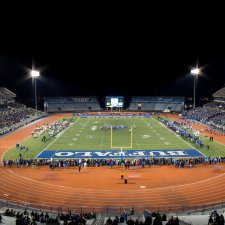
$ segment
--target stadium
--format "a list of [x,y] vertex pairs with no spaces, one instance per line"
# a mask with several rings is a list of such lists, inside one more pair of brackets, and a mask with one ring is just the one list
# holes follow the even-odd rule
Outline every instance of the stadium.
[[[43,111],[27,107],[23,104],[15,101],[16,94],[3,86],[0,90],[1,114],[1,166],[0,171],[1,187],[0,191],[1,203],[5,208],[15,208],[48,212],[52,213],[85,212],[91,212],[100,215],[129,215],[131,209],[137,213],[144,213],[149,216],[153,212],[162,212],[171,215],[177,215],[183,213],[211,211],[224,206],[225,193],[224,188],[225,180],[224,176],[225,130],[224,117],[225,103],[225,87],[213,93],[213,100],[201,107],[186,111],[184,97],[148,96],[136,96],[132,97],[128,108],[124,109],[124,96],[105,96],[105,108],[100,107],[97,97],[80,96],[74,97],[45,97]],[[97,216],[98,220],[92,216],[91,223],[101,223],[102,218]]]
[[[83,9],[72,2],[51,2],[48,9],[48,2],[29,2],[25,8],[20,0],[17,4],[10,4],[9,11],[2,5],[0,59],[0,224],[9,225],[145,225],[223,225],[225,213],[225,54],[224,40],[221,26],[216,27],[220,20],[212,16],[213,8],[211,2],[209,12],[195,6],[189,9],[190,3],[173,5],[170,1],[169,6],[160,2],[158,10],[152,5],[139,10],[136,3],[133,8],[102,4],[96,9],[86,2]],[[215,10],[218,16],[223,14]]]
[[25,3],[19,1],[7,6],[2,4],[0,47],[0,224],[9,225],[167,225],[224,225],[225,208],[225,51],[222,14],[210,1],[210,11],[205,10],[207,4],[195,5],[160,1],[139,7],[131,2],[125,6],[111,3],[109,7],[104,2],[84,2],[84,7],[80,7],[79,2],[42,1]]

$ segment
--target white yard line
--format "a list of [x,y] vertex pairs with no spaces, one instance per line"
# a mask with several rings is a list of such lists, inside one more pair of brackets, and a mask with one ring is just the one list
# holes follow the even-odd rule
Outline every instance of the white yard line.
[[[103,130],[102,134],[103,133],[101,136],[100,149],[102,149],[102,146],[104,142],[103,139],[104,141],[104,136],[105,132]],[[103,121],[105,125],[106,122],[106,118],[105,117]],[[110,144],[111,146],[111,143]]]

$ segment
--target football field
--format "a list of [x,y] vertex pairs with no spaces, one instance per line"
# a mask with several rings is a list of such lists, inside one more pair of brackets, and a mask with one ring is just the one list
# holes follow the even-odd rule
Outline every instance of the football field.
[[166,128],[153,118],[78,118],[65,132],[55,139],[53,143],[48,146],[45,150],[109,150],[123,147],[132,150],[160,150],[177,149],[179,150],[190,149],[190,145],[181,139],[173,132]]
[[[196,149],[195,147],[181,138],[174,132],[167,128],[154,117],[144,118],[146,117],[103,117],[105,118],[92,117],[82,118],[78,117],[74,117],[74,121],[65,129],[50,139],[45,142],[41,141],[43,135],[47,135],[49,131],[47,131],[36,138],[30,137],[20,144],[24,146],[28,146],[29,151],[20,151],[14,147],[5,153],[4,158],[18,158],[19,153],[22,153],[23,157],[30,158],[38,157],[39,158],[65,158],[104,157],[119,157],[123,151],[124,156],[135,156],[139,157],[143,156],[158,156],[163,157],[176,156],[177,154],[171,152],[179,151],[182,153],[177,156],[194,157],[203,156]],[[192,152],[189,156],[181,151]],[[98,152],[108,152],[104,156]],[[97,155],[92,153],[98,151]],[[166,151],[170,151],[168,155]],[[86,153],[82,155],[85,151]]]

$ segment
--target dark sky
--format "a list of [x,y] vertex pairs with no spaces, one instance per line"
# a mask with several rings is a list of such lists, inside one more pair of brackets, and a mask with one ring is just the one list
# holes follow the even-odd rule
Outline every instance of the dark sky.
[[37,82],[38,96],[94,95],[92,96],[119,95],[129,96],[138,95],[168,95],[189,97],[193,95],[193,78],[190,74],[190,69],[198,64],[202,69],[202,74],[198,79],[196,88],[198,97],[209,96],[225,85],[225,47],[221,29],[216,29],[215,24],[204,21],[190,21],[190,14],[187,22],[179,17],[171,18],[154,16],[132,17],[126,16],[122,18],[116,14],[111,14],[107,17],[107,12],[101,16],[97,14],[89,17],[85,14],[79,17],[61,10],[53,12],[39,12],[39,19],[35,19],[37,14],[24,16],[18,15],[5,23],[2,27],[0,38],[0,86],[4,86],[15,92],[20,98],[27,98],[33,95],[32,81],[29,77],[27,70],[32,68],[32,62],[36,69],[40,70],[41,77]]

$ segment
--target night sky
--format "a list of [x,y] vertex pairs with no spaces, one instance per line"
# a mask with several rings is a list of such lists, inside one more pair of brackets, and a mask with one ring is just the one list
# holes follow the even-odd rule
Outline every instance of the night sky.
[[[197,97],[209,97],[216,91],[225,85],[225,47],[222,39],[216,30],[212,30],[209,24],[201,24],[192,31],[191,24],[171,21],[167,19],[147,22],[142,20],[123,19],[123,20],[101,17],[97,19],[93,17],[88,19],[80,18],[69,18],[71,14],[62,16],[57,13],[46,16],[41,14],[42,20],[31,20],[27,23],[28,16],[23,19],[16,19],[12,22],[8,21],[2,29],[0,39],[0,86],[4,86],[16,93],[19,99],[32,98],[33,94],[32,79],[29,79],[28,70],[34,67],[39,70],[41,76],[37,82],[37,91],[40,98],[48,96],[76,96],[90,95],[94,96],[117,95],[129,96],[150,95],[157,95],[193,97],[193,78],[190,74],[190,69],[198,64],[202,71],[202,75],[198,77],[197,87]],[[194,34],[201,27],[201,33]],[[206,31],[205,26],[208,26]]]

